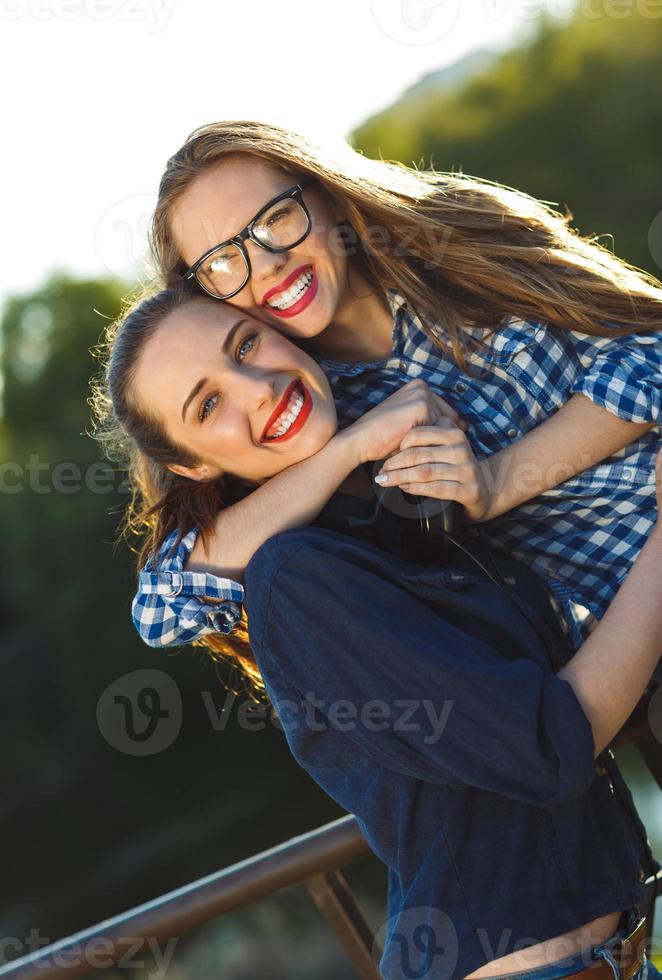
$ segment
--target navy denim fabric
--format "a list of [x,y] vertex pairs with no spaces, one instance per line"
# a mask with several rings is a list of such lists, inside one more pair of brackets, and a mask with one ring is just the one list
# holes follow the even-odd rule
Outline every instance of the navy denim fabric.
[[380,968],[386,980],[407,977],[460,978],[492,959],[569,931],[607,913],[647,904],[646,878],[658,869],[631,798],[609,751],[594,760],[591,728],[571,686],[555,674],[570,652],[542,580],[523,565],[501,554],[495,556],[503,575],[514,577],[517,602],[505,594],[461,551],[441,565],[413,563],[400,549],[382,550],[369,520],[370,502],[337,494],[315,527],[287,531],[270,539],[256,552],[245,573],[251,645],[294,758],[329,795],[356,818],[371,848],[388,867],[388,919],[383,929]]

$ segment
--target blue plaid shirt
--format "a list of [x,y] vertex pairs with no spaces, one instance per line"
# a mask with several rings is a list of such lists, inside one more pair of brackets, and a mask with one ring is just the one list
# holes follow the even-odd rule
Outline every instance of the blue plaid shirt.
[[[541,323],[513,318],[490,339],[488,349],[466,355],[473,374],[468,375],[431,342],[403,296],[391,289],[386,291],[393,315],[393,348],[385,360],[348,364],[317,358],[331,385],[336,403],[340,428],[346,427],[408,381],[420,376],[468,421],[467,437],[478,460],[495,454],[550,417],[574,394],[579,392],[618,417],[635,422],[660,422],[662,411],[662,331],[609,338],[558,330]],[[607,459],[481,526],[490,544],[525,562],[545,578],[569,624],[573,647],[578,648],[604,612],[643,545],[656,519],[655,456],[660,443],[657,426]],[[242,585],[230,579],[183,570],[198,533],[192,527],[173,554],[169,554],[177,534],[173,532],[140,572],[138,591],[131,606],[134,623],[144,641],[155,648],[183,644],[212,632],[229,633],[241,617]],[[437,324],[434,332],[448,342],[442,327]],[[205,596],[225,601],[206,603]]]

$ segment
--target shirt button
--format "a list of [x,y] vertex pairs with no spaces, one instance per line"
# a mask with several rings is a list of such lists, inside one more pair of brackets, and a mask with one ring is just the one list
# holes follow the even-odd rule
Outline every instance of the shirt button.
[[506,576],[505,575],[504,580],[508,586],[514,586],[516,582],[516,580],[514,576]]
[[507,434],[508,438],[513,439],[519,434],[517,429],[514,427],[512,427],[507,430]]
[[455,386],[455,390],[461,394],[467,391],[467,385],[463,382],[462,381],[458,381]]
[[170,597],[174,597],[180,594],[182,590],[183,586],[183,578],[180,573],[174,572],[175,573],[170,573],[172,577],[171,587],[172,586],[170,591],[165,594]]
[[607,770],[606,769],[601,763],[597,763],[595,767],[598,774],[598,775],[603,776],[607,774]]
[[646,879],[646,876],[644,871],[641,867],[638,874],[639,880],[642,884]]

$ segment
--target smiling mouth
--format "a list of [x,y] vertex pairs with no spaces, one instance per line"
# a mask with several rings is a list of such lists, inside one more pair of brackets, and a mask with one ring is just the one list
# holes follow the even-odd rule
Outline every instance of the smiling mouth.
[[277,316],[284,317],[294,316],[303,311],[313,299],[317,291],[318,285],[314,267],[311,265],[295,271],[293,275],[286,280],[287,285],[285,289],[268,291],[262,301],[262,305]]
[[260,441],[267,442],[283,441],[301,429],[309,415],[312,408],[312,397],[301,380],[295,379],[287,388],[281,401],[267,423]]

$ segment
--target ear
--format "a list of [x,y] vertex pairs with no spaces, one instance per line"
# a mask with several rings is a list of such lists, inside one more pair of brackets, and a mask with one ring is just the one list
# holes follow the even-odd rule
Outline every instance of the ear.
[[167,464],[167,468],[172,472],[176,474],[195,481],[201,481],[209,479],[214,475],[206,464],[201,464],[195,467],[188,467],[178,464]]

